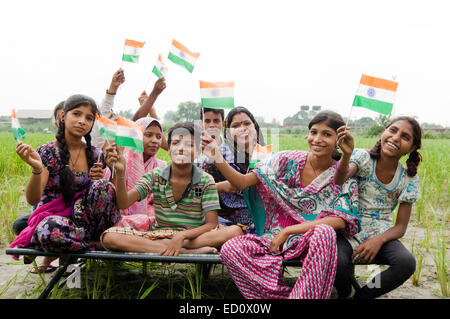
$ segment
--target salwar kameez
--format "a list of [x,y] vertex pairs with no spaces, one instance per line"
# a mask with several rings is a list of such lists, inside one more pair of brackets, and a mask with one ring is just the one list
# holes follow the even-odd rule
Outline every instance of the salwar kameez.
[[[280,253],[275,254],[269,249],[271,240],[283,229],[289,226],[326,217],[339,217],[346,221],[344,233],[348,236],[352,236],[358,232],[357,205],[357,185],[355,179],[349,179],[342,187],[334,184],[335,167],[331,167],[316,178],[310,185],[303,187],[301,183],[301,173],[306,163],[308,152],[298,151],[289,151],[276,154],[263,162],[258,163],[254,171],[260,180],[257,189],[264,205],[266,220],[263,236],[259,237],[251,234],[232,238],[223,245],[220,254],[222,260],[244,298],[308,298],[321,299],[330,297],[336,271],[337,257],[336,232],[331,226],[320,224],[312,227],[306,233],[289,236]],[[297,257],[302,263],[301,274],[293,287],[288,287],[283,281],[281,268],[283,259],[292,259]]]

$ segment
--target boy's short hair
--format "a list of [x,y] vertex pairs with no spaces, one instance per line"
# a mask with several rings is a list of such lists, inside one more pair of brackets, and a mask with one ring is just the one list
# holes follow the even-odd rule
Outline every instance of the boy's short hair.
[[220,114],[223,122],[224,120],[224,109],[205,108],[204,108],[200,108],[200,119],[203,120],[203,114],[208,112],[212,112],[216,114]]
[[174,125],[174,126],[169,129],[168,134],[167,142],[169,147],[170,147],[172,141],[172,137],[173,133],[176,133],[184,136],[189,134],[190,135],[194,137],[194,145],[197,150],[200,146],[201,140],[201,131],[200,127],[192,122],[181,122]]

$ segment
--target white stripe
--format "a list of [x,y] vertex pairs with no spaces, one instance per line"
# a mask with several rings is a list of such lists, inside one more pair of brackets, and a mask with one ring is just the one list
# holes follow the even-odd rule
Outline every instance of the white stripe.
[[158,60],[157,61],[155,65],[159,72],[160,72],[165,76],[167,74],[168,70],[169,69]]
[[[137,128],[132,128],[119,125],[117,125],[117,129],[116,134],[118,136],[131,137],[131,138],[143,140],[143,135],[141,131]],[[135,130],[135,134],[130,133]]]
[[125,45],[123,54],[128,55],[139,55],[142,49],[143,48],[138,48],[130,46],[126,46]]
[[11,127],[14,128],[20,128],[20,124],[17,118],[11,118]]
[[221,88],[202,88],[200,89],[200,93],[202,98],[214,98],[233,97],[234,95],[234,88],[230,87],[225,87]]
[[[185,52],[180,51],[179,49],[172,45],[171,48],[170,52],[175,55],[186,61],[191,64],[194,65],[197,59],[189,54]],[[181,52],[184,54],[183,56],[179,53]]]
[[[395,92],[388,90],[377,88],[372,87],[362,84],[360,84],[357,90],[356,95],[362,96],[368,98],[385,102],[390,103],[394,103],[395,101]],[[368,95],[369,90],[370,90],[375,94],[372,96]]]

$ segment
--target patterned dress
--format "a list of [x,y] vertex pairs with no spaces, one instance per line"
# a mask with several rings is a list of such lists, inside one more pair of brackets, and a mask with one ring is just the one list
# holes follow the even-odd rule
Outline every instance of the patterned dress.
[[[264,204],[266,219],[264,234],[260,237],[250,234],[232,238],[223,245],[220,254],[221,258],[244,298],[329,298],[334,280],[337,262],[336,234],[333,228],[323,224],[315,226],[302,235],[293,235],[288,238],[280,254],[273,254],[269,247],[272,239],[285,227],[331,216],[346,220],[345,235],[352,236],[357,233],[359,224],[357,217],[358,196],[356,180],[350,178],[342,187],[334,184],[335,166],[330,167],[305,187],[301,185],[301,175],[306,163],[308,152],[300,151],[285,151],[274,155],[263,162],[258,163],[254,171],[260,181],[256,188]],[[301,274],[293,288],[285,285],[282,278],[282,265],[283,259],[299,258],[303,265]]]
[[[116,223],[120,218],[120,212],[116,205],[115,198],[115,187],[106,180],[91,181],[87,172],[74,172],[74,180],[76,195],[73,200],[70,216],[65,217],[53,215],[44,218],[36,227],[31,241],[36,247],[47,251],[58,252],[70,252],[96,248],[90,241],[98,241],[102,232]],[[44,166],[49,172],[49,177],[40,202],[36,205],[35,209],[61,197],[59,173],[63,167],[56,142],[50,142],[37,148]],[[94,158],[98,157],[100,149],[93,147]],[[99,158],[105,167],[103,155]]]
[[379,181],[375,173],[376,164],[376,160],[371,158],[369,151],[362,149],[355,149],[352,154],[350,161],[356,164],[358,169],[356,175],[358,179],[359,199],[359,205],[358,212],[361,223],[361,231],[352,238],[347,238],[353,248],[375,235],[383,233],[393,226],[393,222],[392,215],[397,205],[403,202],[412,204],[420,198],[420,181],[418,176],[409,177],[403,166],[399,161],[396,172],[392,180],[389,184],[384,184]]

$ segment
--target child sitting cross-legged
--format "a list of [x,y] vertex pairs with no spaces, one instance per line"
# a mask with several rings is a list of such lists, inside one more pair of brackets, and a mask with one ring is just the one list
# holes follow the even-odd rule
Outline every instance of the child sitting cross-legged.
[[114,162],[117,181],[116,186],[116,199],[119,209],[126,209],[134,203],[145,199],[148,195],[153,194],[155,210],[155,219],[150,231],[138,231],[128,227],[113,227],[103,232],[101,240],[105,248],[113,250],[140,252],[151,252],[169,256],[176,256],[180,253],[217,253],[217,248],[206,246],[192,247],[186,248],[186,244],[201,235],[217,227],[218,223],[217,211],[220,207],[216,186],[213,178],[192,164],[196,151],[200,145],[200,135],[194,135],[194,125],[191,121],[177,124],[168,131],[168,152],[172,162],[169,166],[156,168],[143,176],[131,190],[127,191],[124,178],[124,174],[126,167],[125,160],[121,149],[114,145],[106,148],[107,157],[106,161],[110,168]]

